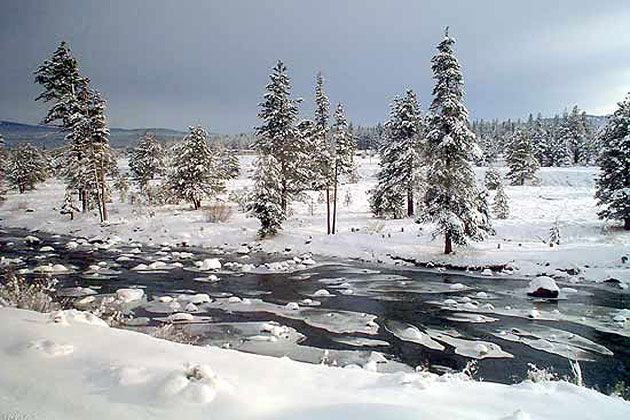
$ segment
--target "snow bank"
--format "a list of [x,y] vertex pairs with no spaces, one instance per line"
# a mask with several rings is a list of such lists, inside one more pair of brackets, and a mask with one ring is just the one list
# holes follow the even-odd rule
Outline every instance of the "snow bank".
[[[252,418],[286,420],[295,418],[428,419],[516,419],[593,420],[630,418],[630,403],[563,382],[508,385],[463,380],[462,375],[438,376],[427,372],[384,374],[369,371],[380,361],[378,353],[372,356],[364,369],[345,369],[300,363],[288,359],[261,356],[211,347],[207,348],[178,344],[123,330],[98,328],[84,323],[74,323],[62,328],[49,324],[45,314],[0,307],[0,393],[2,400],[0,415],[17,413],[27,418],[159,420],[163,419]],[[280,325],[271,325],[268,329],[282,333]],[[475,352],[482,353],[492,349],[477,346]]]

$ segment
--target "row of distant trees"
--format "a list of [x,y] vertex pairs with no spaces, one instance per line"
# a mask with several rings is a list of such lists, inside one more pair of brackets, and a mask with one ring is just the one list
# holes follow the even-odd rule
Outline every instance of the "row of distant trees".
[[[454,245],[465,245],[471,240],[482,240],[492,231],[487,193],[477,185],[473,167],[481,161],[491,165],[499,155],[504,155],[509,167],[508,179],[512,185],[522,185],[535,178],[537,167],[593,163],[597,157],[602,170],[597,185],[597,197],[602,208],[600,217],[623,220],[626,229],[630,229],[630,127],[630,101],[624,101],[597,136],[583,112],[576,108],[562,117],[546,120],[534,118],[498,135],[497,123],[477,123],[473,132],[463,100],[463,76],[453,50],[455,41],[446,32],[431,62],[435,84],[431,104],[424,114],[414,92],[409,90],[392,102],[389,121],[371,131],[357,129],[362,134],[379,132],[380,167],[376,186],[370,193],[370,207],[377,216],[413,217],[436,226],[433,234],[443,236],[445,253],[451,253]],[[256,152],[254,190],[247,198],[247,209],[260,220],[260,236],[278,234],[289,214],[289,204],[307,191],[319,191],[326,196],[327,232],[333,235],[337,230],[338,184],[356,181],[355,151],[360,140],[345,116],[344,105],[336,104],[332,117],[322,74],[317,74],[315,86],[315,113],[311,119],[300,116],[299,100],[292,98],[287,67],[281,61],[273,68],[261,104],[253,147]],[[43,89],[37,100],[51,104],[43,123],[55,125],[66,133],[67,147],[52,160],[30,145],[2,160],[3,176],[23,192],[53,172],[64,180],[67,188],[62,208],[73,216],[75,212],[97,209],[101,221],[107,221],[107,203],[111,201],[110,184],[113,180],[122,192],[128,180],[118,175],[115,156],[108,143],[109,131],[105,117],[106,102],[79,71],[78,64],[64,42],[39,68],[35,80]],[[209,144],[207,130],[192,126],[183,141],[175,146],[170,158],[154,136],[145,135],[130,155],[131,179],[149,202],[189,201],[195,209],[200,209],[202,200],[215,197],[224,190],[224,182],[238,172],[238,162],[235,156]],[[496,198],[493,207],[496,214],[506,214],[505,196]],[[496,171],[488,170],[498,195],[504,194]],[[26,181],[21,181],[18,173],[27,174]]]

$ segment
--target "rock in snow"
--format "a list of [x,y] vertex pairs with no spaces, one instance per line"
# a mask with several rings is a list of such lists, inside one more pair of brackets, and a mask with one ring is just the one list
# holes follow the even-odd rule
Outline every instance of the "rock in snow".
[[141,289],[117,289],[116,293],[118,300],[123,301],[121,302],[128,303],[134,301],[141,300],[144,295],[144,291]]
[[530,282],[527,294],[530,296],[544,298],[557,298],[560,290],[556,283],[552,278],[545,276],[539,276]]
[[215,258],[210,258],[206,259],[202,260],[204,261],[199,261],[195,262],[195,265],[201,270],[217,270],[221,269],[221,264],[219,260]]

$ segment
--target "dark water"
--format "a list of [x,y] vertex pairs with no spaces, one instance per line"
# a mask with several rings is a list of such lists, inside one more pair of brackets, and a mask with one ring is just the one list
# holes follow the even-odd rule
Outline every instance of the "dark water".
[[[98,250],[92,245],[69,251],[64,248],[69,238],[15,229],[0,230],[0,255],[9,258],[21,257],[22,263],[18,268],[32,268],[49,263],[75,267],[71,274],[55,276],[60,282],[58,289],[76,286],[95,288],[99,295],[114,293],[119,288],[142,287],[149,301],[158,296],[174,296],[206,293],[215,298],[213,303],[200,306],[195,315],[203,321],[190,326],[190,331],[202,336],[201,344],[227,345],[243,350],[318,362],[326,348],[339,365],[366,361],[371,351],[381,352],[389,359],[413,367],[424,365],[435,371],[460,370],[472,359],[455,353],[455,347],[432,337],[446,349],[434,350],[400,337],[407,323],[423,331],[437,331],[464,340],[464,347],[474,347],[477,341],[495,343],[514,358],[484,358],[480,360],[478,376],[489,381],[511,383],[525,378],[530,362],[541,368],[551,368],[559,375],[569,375],[571,370],[567,357],[579,358],[585,384],[605,390],[619,381],[630,382],[630,320],[624,326],[611,320],[618,309],[630,308],[630,294],[613,286],[559,283],[560,287],[572,287],[556,301],[537,301],[525,295],[526,282],[509,276],[484,278],[458,274],[366,266],[354,261],[332,261],[294,273],[253,274],[221,271],[217,273],[221,280],[212,284],[194,280],[211,273],[195,270],[193,262],[215,256],[224,263],[234,261],[258,265],[264,262],[287,260],[287,256],[258,254],[245,257],[233,254],[215,255],[207,250],[174,247],[160,251],[160,247],[143,247],[140,254],[126,254],[134,247],[120,244],[106,250]],[[291,328],[297,340],[257,343],[247,337],[257,334],[255,321],[274,321]],[[135,317],[150,317],[149,325],[154,325],[169,313],[161,313],[145,301],[129,306]],[[139,272],[130,270],[140,263],[148,264],[160,258],[171,262],[180,261],[185,267],[162,271]],[[283,308],[289,302],[300,302],[306,297],[321,302],[320,306],[292,312]],[[99,263],[106,264],[111,276],[92,277],[85,274],[90,266]],[[374,315],[379,332],[372,334],[363,329],[362,314]],[[360,338],[387,342],[372,347],[343,344],[346,339]],[[254,304],[231,306],[226,299],[231,295],[250,299]],[[340,332],[339,313],[348,318],[348,325],[359,326],[351,332]],[[481,323],[465,322],[461,315],[475,317],[478,313],[495,321]],[[524,340],[511,341],[500,335],[501,330],[515,333]],[[329,297],[313,296],[314,291],[325,288],[335,296]],[[193,259],[173,256],[173,250],[194,253]],[[538,310],[548,320],[528,318],[532,309]],[[29,234],[42,239],[38,244],[28,244],[24,239]],[[447,298],[457,301],[456,310],[443,303]],[[38,252],[45,245],[53,246],[56,252]],[[120,255],[127,255],[131,260],[115,262]],[[489,302],[494,308],[479,309]],[[350,288],[353,294],[342,294]],[[473,302],[466,307],[468,298]]]

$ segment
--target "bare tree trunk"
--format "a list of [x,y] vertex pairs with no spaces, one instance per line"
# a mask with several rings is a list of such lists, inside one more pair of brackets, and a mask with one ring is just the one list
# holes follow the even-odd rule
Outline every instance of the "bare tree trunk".
[[453,253],[452,252],[452,242],[451,237],[449,233],[446,233],[445,236],[445,249],[444,253],[447,254]]
[[103,221],[107,221],[108,219],[108,214],[106,204],[106,198],[105,177],[105,171],[104,169],[102,159],[101,161],[100,175],[101,177],[101,187],[102,205],[102,209]]
[[330,235],[331,233],[330,213],[330,190],[328,186],[326,188],[326,203],[327,207],[326,211],[327,227],[327,235]]
[[624,219],[624,230],[630,230],[630,217]]
[[337,168],[335,168],[334,180],[333,201],[333,206],[332,227],[332,234],[334,235],[336,232],[336,226],[337,204],[337,199],[338,183],[338,179]]
[[413,187],[410,182],[410,185],[408,186],[407,195],[407,216],[410,217],[414,215],[414,200]]

